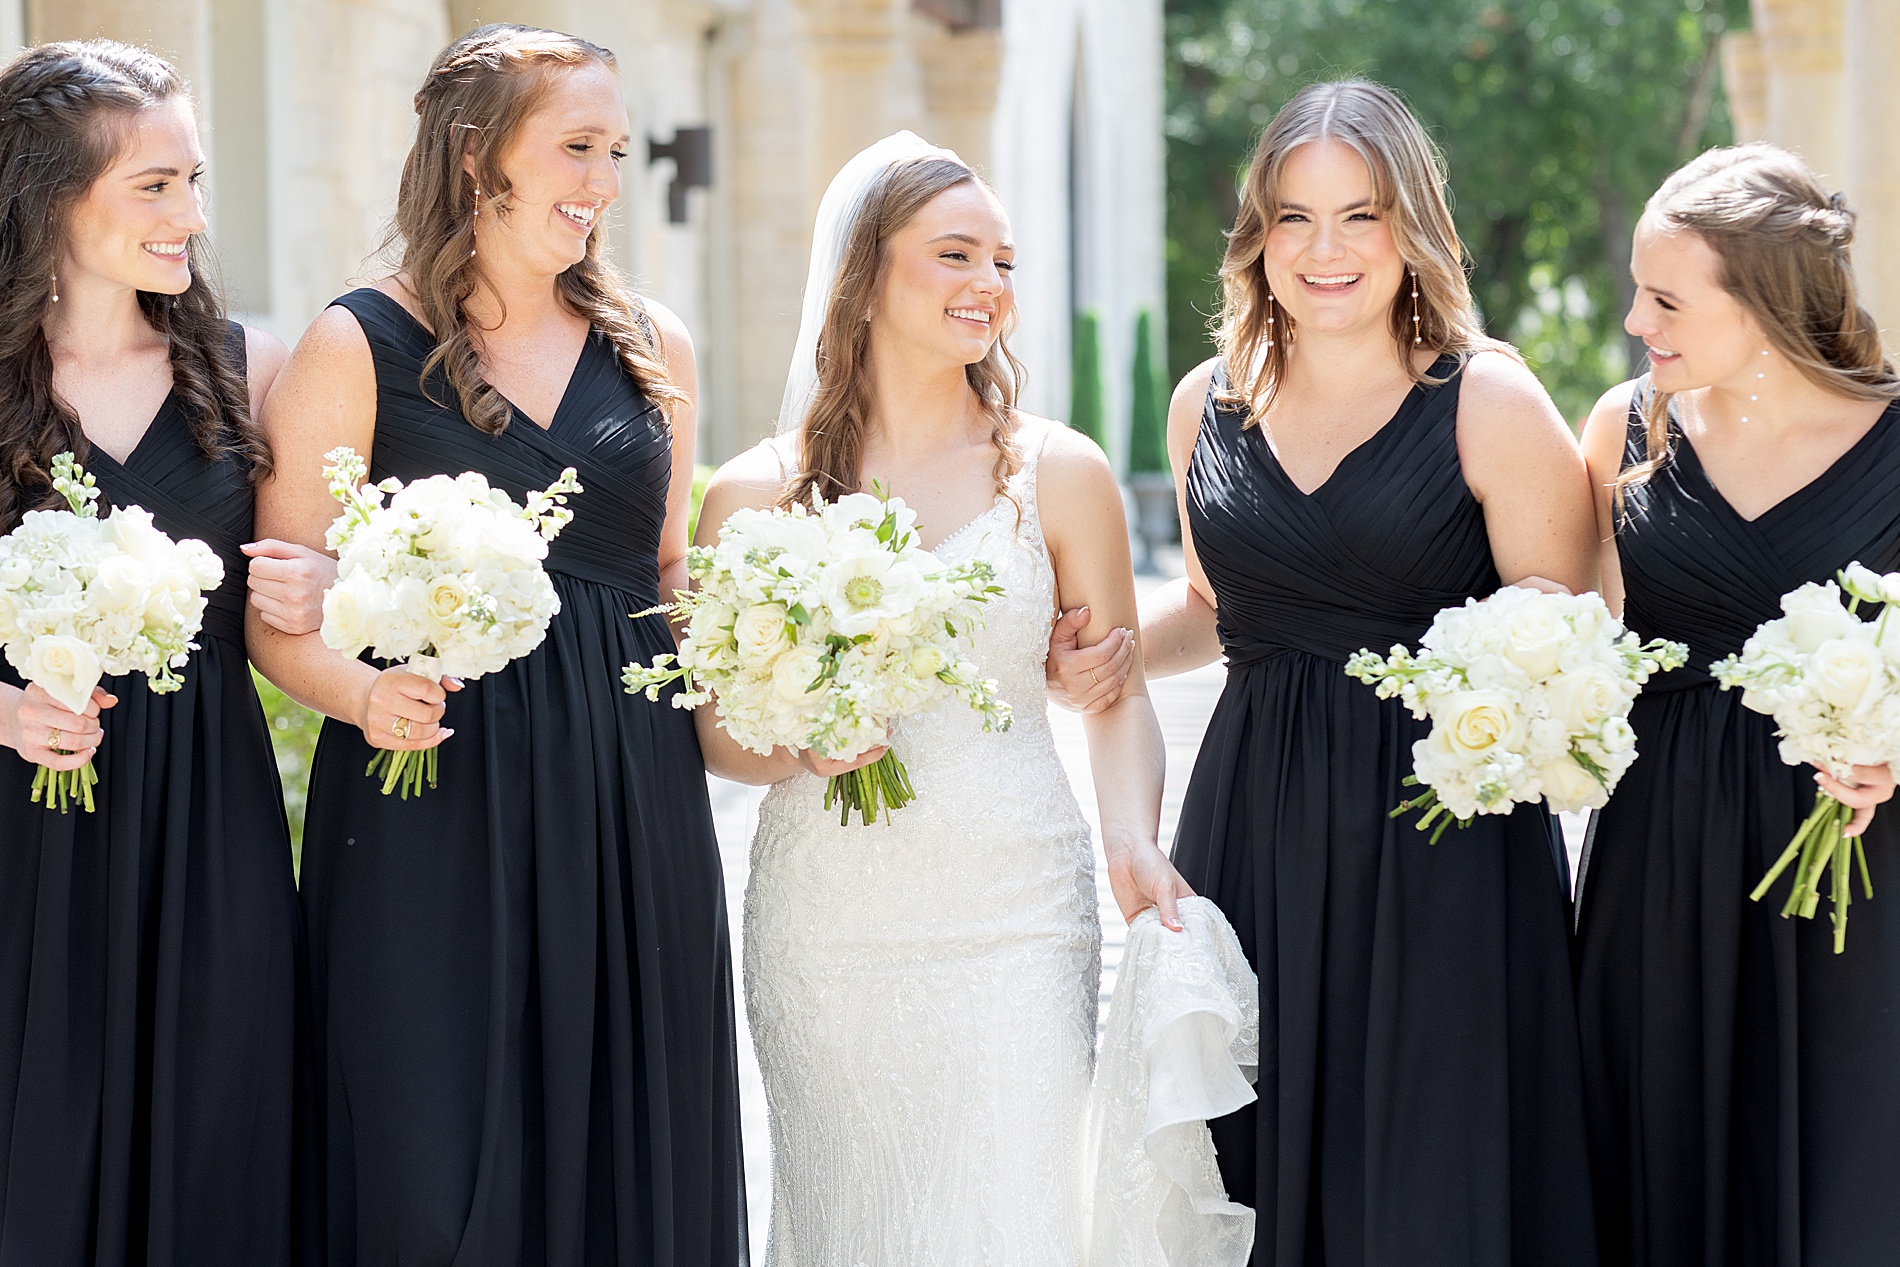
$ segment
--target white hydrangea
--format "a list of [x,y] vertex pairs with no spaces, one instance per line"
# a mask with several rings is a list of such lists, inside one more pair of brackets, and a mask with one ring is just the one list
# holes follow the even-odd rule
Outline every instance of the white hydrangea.
[[[138,506],[124,506],[99,519],[96,481],[65,452],[52,462],[53,486],[67,501],[68,509],[30,511],[0,542],[0,638],[9,665],[71,712],[83,712],[102,676],[143,672],[153,693],[170,693],[183,685],[176,671],[187,664],[207,606],[204,592],[217,588],[225,575],[222,562],[206,543],[192,538],[174,542]],[[80,770],[58,773],[41,768],[33,786],[33,799],[64,810],[73,799],[91,811],[96,776],[90,763]]]
[[1381,698],[1398,698],[1419,718],[1432,720],[1432,732],[1414,745],[1414,783],[1429,790],[1395,810],[1422,809],[1421,829],[1435,824],[1434,841],[1451,820],[1467,821],[1476,814],[1506,813],[1516,804],[1543,800],[1555,811],[1601,807],[1637,754],[1627,715],[1642,686],[1654,672],[1675,668],[1686,660],[1687,648],[1660,640],[1644,643],[1614,618],[1598,595],[1549,594],[1521,587],[1506,587],[1483,599],[1439,612],[1416,654],[1398,645],[1385,657],[1363,650],[1348,661],[1347,674],[1376,687]]
[[[808,510],[740,510],[727,519],[714,546],[691,549],[687,565],[695,586],[668,609],[683,619],[687,631],[676,654],[658,656],[651,665],[628,665],[622,677],[628,689],[657,700],[661,687],[679,680],[685,687],[672,701],[685,709],[712,702],[721,726],[743,747],[762,754],[782,746],[848,761],[886,742],[892,720],[928,709],[948,695],[962,698],[983,717],[986,728],[1007,729],[1010,709],[963,654],[982,605],[1002,594],[988,564],[978,561],[950,568],[918,545],[915,513],[900,500],[857,492]],[[865,823],[909,800],[909,777],[895,757],[887,753],[878,763],[831,781],[826,804],[842,803],[841,821],[855,809]]]

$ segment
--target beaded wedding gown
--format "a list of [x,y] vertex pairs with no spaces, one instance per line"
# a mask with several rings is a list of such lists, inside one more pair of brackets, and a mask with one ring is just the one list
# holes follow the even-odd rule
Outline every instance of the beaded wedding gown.
[[1081,1257],[1080,1135],[1096,1033],[1100,939],[1091,837],[1056,752],[1045,708],[1044,658],[1057,595],[1036,504],[1036,458],[1031,456],[993,505],[934,551],[947,563],[987,559],[1006,593],[987,607],[972,657],[1016,710],[1010,731],[985,734],[975,713],[957,701],[899,723],[892,746],[908,766],[918,798],[883,824],[842,826],[822,805],[824,780],[805,773],[774,786],[763,803],[745,905],[744,964],[747,1004],[770,1109],[774,1183],[768,1267],[1072,1267]]

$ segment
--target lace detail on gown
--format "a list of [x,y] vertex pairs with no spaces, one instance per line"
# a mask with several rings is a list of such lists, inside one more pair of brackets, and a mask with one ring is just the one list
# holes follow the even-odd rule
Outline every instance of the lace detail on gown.
[[1036,457],[1031,457],[992,506],[936,549],[947,562],[988,559],[1005,589],[974,639],[973,657],[1016,710],[1008,733],[985,734],[975,713],[956,702],[900,722],[892,746],[908,766],[918,798],[886,824],[841,826],[822,806],[823,781],[805,773],[774,786],[763,803],[745,905],[744,971],[748,1009],[770,1109],[774,1181],[768,1267],[1059,1267],[1079,1261],[1079,1135],[1093,1058],[1101,958],[1091,836],[1055,750],[1045,707],[1044,657],[1057,595],[1036,505]]

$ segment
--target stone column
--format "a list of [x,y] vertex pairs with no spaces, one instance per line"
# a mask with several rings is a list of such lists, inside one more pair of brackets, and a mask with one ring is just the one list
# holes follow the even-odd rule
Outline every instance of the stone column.
[[1844,13],[1847,0],[1752,0],[1753,19],[1767,73],[1767,139],[1796,152],[1829,183],[1840,184],[1847,170],[1844,146]]
[[917,36],[915,41],[925,108],[929,121],[929,140],[951,148],[978,171],[986,171],[991,161],[990,145],[1002,65],[1003,49],[1000,28],[951,31],[934,20],[920,16],[914,19]]
[[1900,63],[1900,7],[1891,0],[1847,0],[1846,29],[1852,35],[1846,42],[1845,143],[1847,162],[1847,191],[1859,216],[1854,251],[1863,300],[1881,323],[1890,353],[1900,346],[1900,98],[1895,98],[1894,67]]
[[1736,143],[1748,143],[1767,139],[1767,71],[1759,36],[1755,31],[1727,32],[1722,38],[1722,71],[1724,92]]
[[146,47],[171,61],[192,84],[202,104],[209,98],[211,62],[210,6],[207,0],[26,0],[26,37],[35,43],[71,39],[109,38]]

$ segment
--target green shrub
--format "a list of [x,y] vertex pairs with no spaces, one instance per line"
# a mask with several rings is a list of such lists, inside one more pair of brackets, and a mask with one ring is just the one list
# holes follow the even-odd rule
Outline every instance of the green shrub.
[[1104,440],[1103,399],[1098,317],[1092,312],[1077,312],[1073,320],[1072,353],[1072,395],[1069,425],[1101,445]]
[[1166,445],[1166,403],[1165,386],[1155,372],[1151,313],[1144,309],[1137,318],[1132,376],[1132,397],[1127,471],[1131,473],[1168,471],[1169,467]]

